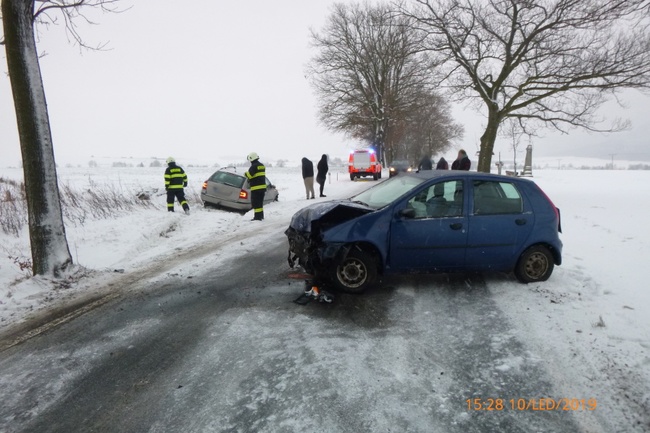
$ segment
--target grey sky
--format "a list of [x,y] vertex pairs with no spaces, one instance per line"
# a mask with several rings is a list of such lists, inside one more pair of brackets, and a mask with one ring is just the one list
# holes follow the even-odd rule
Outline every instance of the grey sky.
[[[109,51],[81,52],[67,41],[62,25],[42,30],[39,51],[47,53],[41,63],[58,164],[84,164],[92,157],[165,157],[173,154],[179,161],[186,159],[208,163],[244,161],[247,152],[256,151],[269,162],[280,158],[298,160],[303,156],[315,158],[324,153],[343,158],[354,143],[337,134],[330,133],[317,124],[315,98],[304,75],[305,65],[313,54],[309,47],[309,28],[321,29],[333,0],[289,0],[237,2],[206,1],[187,3],[166,0],[139,2],[122,14],[92,14],[96,26],[81,26],[80,31],[89,45],[109,41]],[[552,135],[533,141],[536,155],[556,156],[578,155],[607,157],[616,152],[620,158],[650,160],[650,123],[647,119],[650,108],[650,97],[630,91],[625,97],[630,108],[624,112],[613,106],[602,111],[606,117],[622,116],[632,120],[633,128],[625,133],[607,136],[575,132],[568,136]],[[3,165],[19,165],[20,153],[8,76],[0,76],[0,139]],[[466,127],[465,137],[458,145],[472,154],[477,148],[483,125],[480,115],[456,108],[457,120]],[[502,152],[503,159],[510,159],[511,151],[506,140],[499,139],[496,150]],[[2,49],[2,69],[6,72],[6,59]],[[125,0],[121,5],[128,6],[135,2]],[[451,151],[445,157],[453,159],[455,152]]]

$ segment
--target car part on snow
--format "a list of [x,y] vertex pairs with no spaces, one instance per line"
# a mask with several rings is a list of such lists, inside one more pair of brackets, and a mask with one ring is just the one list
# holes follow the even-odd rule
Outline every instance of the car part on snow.
[[328,292],[320,288],[311,280],[305,280],[305,289],[303,294],[293,301],[294,302],[300,305],[305,305],[313,300],[317,300],[322,303],[332,303],[334,299],[334,296]]

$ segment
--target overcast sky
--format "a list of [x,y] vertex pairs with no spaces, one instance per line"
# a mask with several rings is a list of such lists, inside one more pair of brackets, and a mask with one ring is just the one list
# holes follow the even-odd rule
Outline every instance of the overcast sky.
[[[96,26],[81,25],[80,31],[88,45],[108,42],[107,51],[81,51],[67,40],[62,26],[41,29],[39,51],[48,54],[40,60],[52,129],[56,157],[59,164],[84,164],[94,157],[166,157],[173,154],[178,160],[201,160],[208,164],[244,161],[247,153],[257,151],[263,160],[317,158],[323,153],[343,158],[354,143],[341,135],[329,133],[317,123],[316,100],[305,76],[305,66],[315,53],[309,46],[309,28],[322,29],[334,0],[288,0],[235,2],[219,1],[196,1],[189,3],[167,0],[149,2],[124,0],[121,5],[133,7],[122,14],[93,14]],[[615,152],[617,159],[638,159],[650,161],[650,96],[628,91],[624,98],[630,108],[623,111],[612,105],[603,110],[603,116],[630,118],[634,125],[629,132],[608,136],[580,133],[563,136],[552,134],[533,141],[535,155],[554,156],[581,155],[608,158]],[[13,104],[8,76],[0,76],[0,140],[3,165],[19,165],[20,155]],[[465,138],[454,147],[464,147],[471,156],[476,151],[484,123],[480,115],[457,107],[454,112],[466,129]],[[507,161],[513,153],[503,138],[495,148]],[[6,58],[3,49],[1,69],[6,73]],[[447,160],[456,154],[450,150]]]

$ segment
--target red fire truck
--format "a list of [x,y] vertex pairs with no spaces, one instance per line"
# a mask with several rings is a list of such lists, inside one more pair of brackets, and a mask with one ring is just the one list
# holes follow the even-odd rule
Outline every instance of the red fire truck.
[[350,179],[353,180],[360,177],[372,176],[374,180],[381,178],[382,167],[380,162],[377,159],[376,152],[375,154],[374,150],[367,149],[363,150],[356,150],[351,152],[349,158],[349,169]]

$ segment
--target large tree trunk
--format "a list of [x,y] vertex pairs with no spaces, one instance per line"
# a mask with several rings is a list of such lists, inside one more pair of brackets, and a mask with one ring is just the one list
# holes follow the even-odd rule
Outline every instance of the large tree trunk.
[[16,113],[22,156],[29,220],[29,227],[34,275],[57,275],[73,262],[67,242],[63,220],[52,141],[46,102],[34,36],[33,17],[34,0],[1,0],[7,62]]
[[491,173],[491,161],[493,154],[494,147],[501,119],[500,119],[498,111],[494,108],[489,107],[488,122],[485,130],[480,139],[480,153],[477,168],[477,172]]

